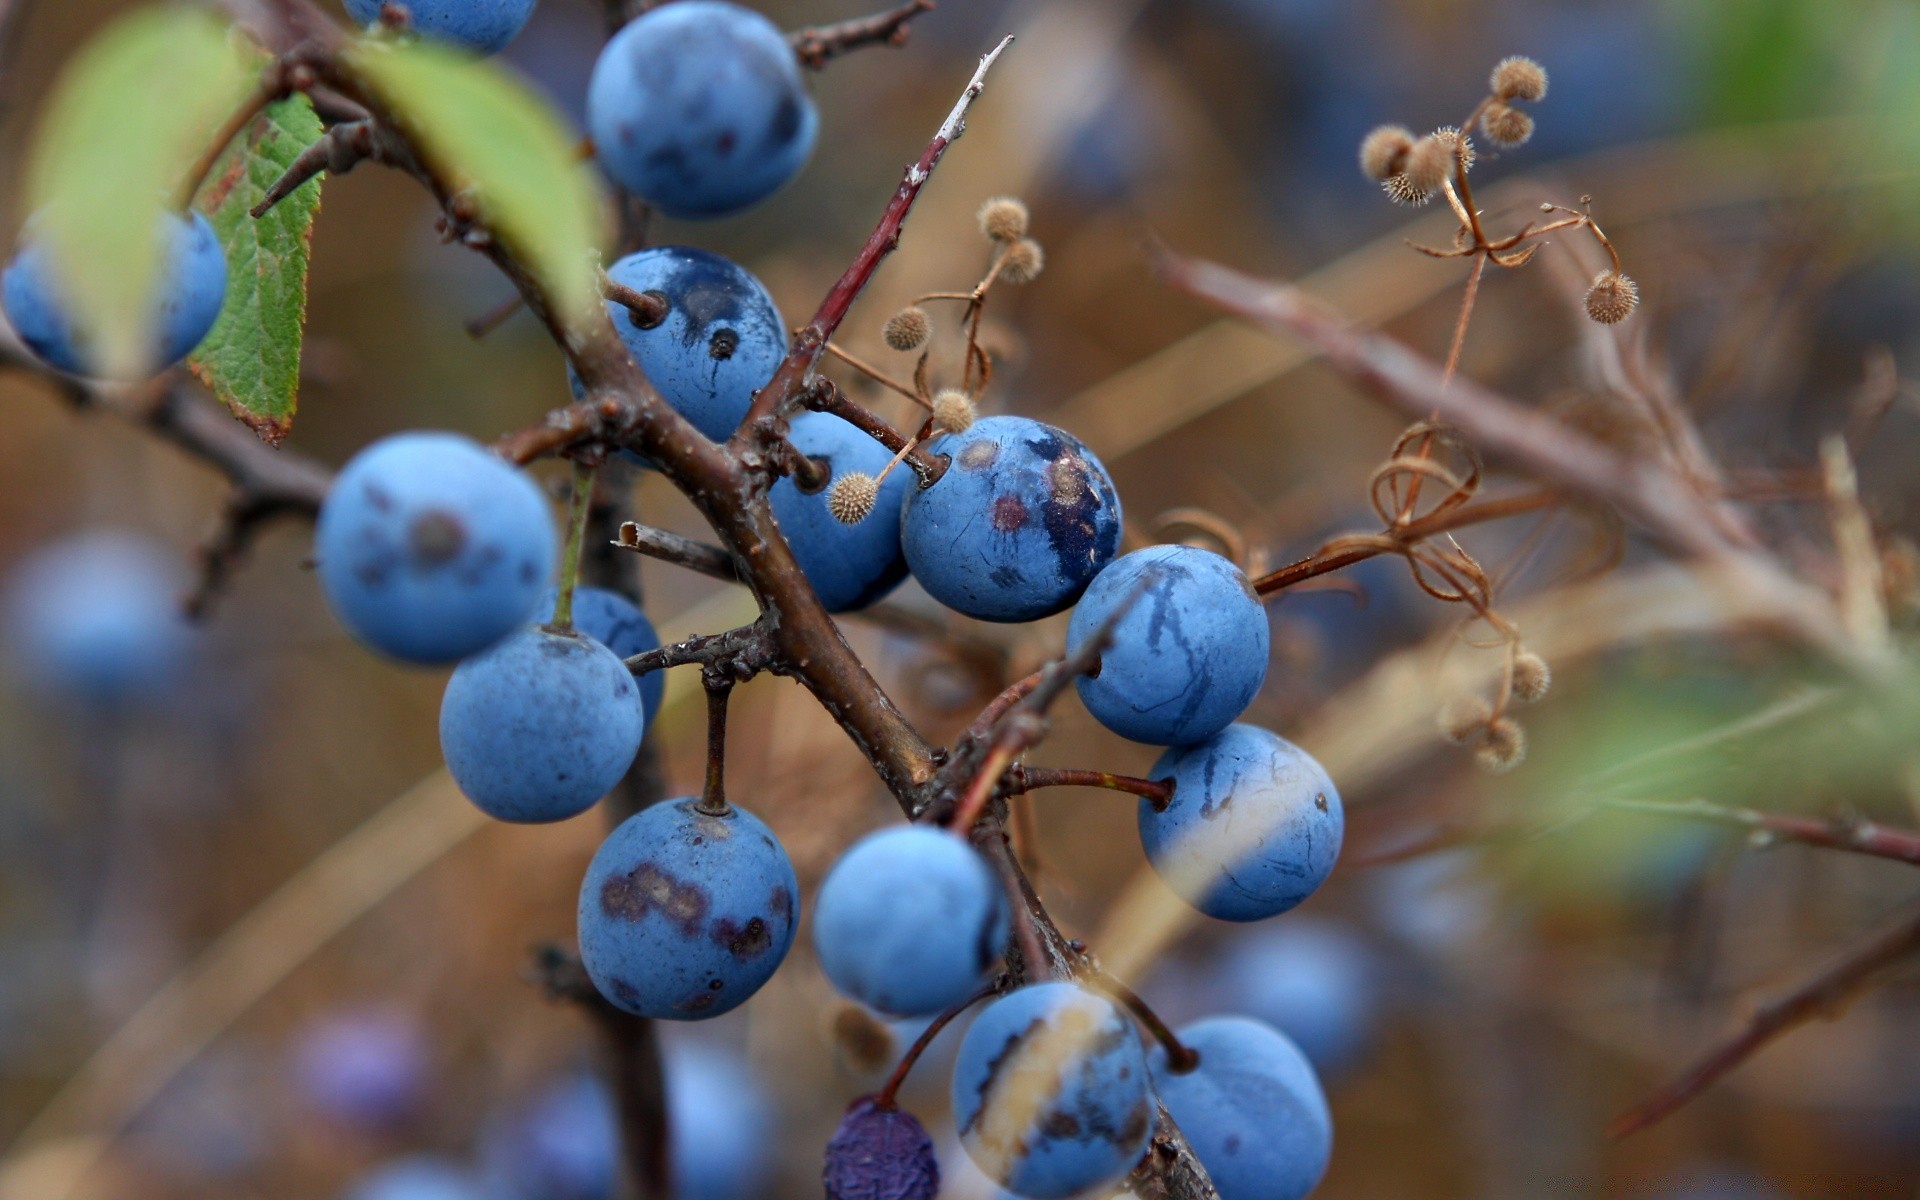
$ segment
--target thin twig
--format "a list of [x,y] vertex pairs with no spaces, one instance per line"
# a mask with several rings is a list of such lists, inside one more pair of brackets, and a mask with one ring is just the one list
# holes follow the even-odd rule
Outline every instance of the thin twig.
[[722,548],[658,528],[634,522],[624,522],[620,527],[617,541],[612,544],[619,548],[671,563],[717,579],[738,583],[739,577],[733,557]]
[[801,64],[812,69],[822,69],[833,57],[869,45],[904,46],[909,38],[911,20],[935,8],[934,0],[909,0],[893,9],[862,18],[855,18],[829,25],[803,28],[788,34],[788,40]]
[[1758,837],[1779,839],[1899,861],[1920,867],[1920,831],[1886,827],[1860,817],[1817,818],[1720,805],[1701,798],[1678,802],[1609,797],[1596,802],[1601,807],[1658,816],[1700,821],[1745,830]]
[[1042,768],[1021,765],[1015,769],[1006,787],[1010,794],[1025,793],[1048,787],[1077,787],[1113,790],[1150,800],[1157,811],[1164,811],[1173,796],[1174,786],[1172,780],[1154,780],[1088,769]]

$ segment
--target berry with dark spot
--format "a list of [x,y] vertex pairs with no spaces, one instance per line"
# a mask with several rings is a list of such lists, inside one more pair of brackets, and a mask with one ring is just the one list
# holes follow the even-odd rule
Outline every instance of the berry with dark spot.
[[814,945],[824,973],[844,994],[895,1017],[928,1015],[945,1010],[971,994],[1000,955],[1009,933],[1009,913],[1002,889],[990,868],[968,844],[952,834],[921,825],[880,830],[853,845],[828,874],[817,895],[813,926]]
[[1214,1183],[1222,1200],[1301,1200],[1313,1190],[1327,1169],[1332,1147],[1332,1121],[1325,1095],[1310,1063],[1284,1035],[1264,1023],[1243,1017],[1221,1016],[1201,1020],[1178,1030],[1179,1041],[1199,1054],[1198,1067],[1180,1074],[1171,1070],[1164,1047],[1156,1046],[1149,1057],[1155,1089]]
[[344,0],[348,13],[360,24],[370,26],[379,19],[383,4],[393,4],[405,11],[410,29],[425,37],[457,45],[486,56],[500,51],[521,31],[533,13],[538,0]]
[[860,520],[849,524],[833,511],[833,485],[857,474],[876,478],[892,458],[891,453],[872,437],[836,415],[804,412],[791,420],[788,440],[803,454],[825,464],[831,476],[827,488],[805,492],[791,476],[774,484],[770,498],[775,519],[807,578],[829,612],[845,612],[871,605],[892,591],[906,577],[907,565],[901,546],[899,512],[915,482],[911,470],[897,468],[880,483],[873,503]]
[[[609,589],[577,585],[573,596],[572,617],[575,628],[601,643],[623,660],[658,648],[661,644],[657,631],[643,611],[626,597]],[[664,671],[653,671],[636,678],[645,726],[650,727],[664,700],[665,676]],[[552,613],[557,597],[557,589],[549,589],[536,611],[536,618],[543,621]]]
[[1343,808],[1335,787],[1320,764],[1298,746],[1266,730],[1246,724],[1234,724],[1202,743],[1168,750],[1152,767],[1150,778],[1174,781],[1174,793],[1163,812],[1143,797],[1137,821],[1148,860],[1170,888],[1202,912],[1222,920],[1255,921],[1287,911],[1302,902],[1325,881],[1338,856],[1344,830]]
[[[197,212],[164,215],[156,235],[163,243],[153,285],[150,337],[153,341],[146,361],[123,375],[139,379],[186,359],[213,328],[224,304],[228,280],[226,254],[208,219]],[[0,299],[17,334],[38,357],[57,369],[74,374],[105,374],[86,330],[77,326],[64,299],[57,267],[43,244],[35,240],[30,219],[22,248],[0,277]]]
[[461,790],[482,810],[501,820],[528,823],[559,821],[586,811],[620,780],[638,752],[645,724],[637,686],[621,659],[593,637],[530,626],[459,666],[449,680],[440,711],[440,741],[449,770]]
[[709,813],[696,798],[659,803],[622,822],[598,849],[583,881],[578,912],[581,959],[596,988],[613,1004],[638,1016],[692,1021],[717,1016],[743,1003],[769,979],[788,953],[797,925],[798,880],[786,852],[761,820],[736,806]]
[[[666,299],[666,318],[644,328],[627,308],[609,300],[608,312],[633,358],[665,400],[709,439],[718,442],[730,437],[749,408],[754,392],[769,381],[787,351],[786,326],[772,299],[758,279],[742,267],[721,255],[690,247],[665,246],[646,249],[618,260],[607,272],[613,280],[638,292],[656,292]],[[569,368],[576,395],[584,395]]]
[[791,179],[809,158],[817,135],[818,117],[785,34],[759,13],[721,0],[683,0],[652,9],[627,25],[607,45],[593,69],[587,97],[587,122],[601,165],[612,178],[672,217],[720,217],[760,201]]
[[392,435],[361,451],[338,474],[321,508],[315,538],[320,582],[336,615],[359,639],[395,658],[418,663],[448,663],[479,652],[529,622],[553,574],[558,544],[548,503],[530,478],[467,438],[449,433],[423,432]]
[[1098,675],[1077,678],[1076,687],[1089,712],[1108,729],[1132,740],[1161,745],[1184,745],[1208,739],[1238,718],[1261,688],[1269,665],[1270,631],[1266,613],[1243,571],[1222,556],[1204,549],[1165,544],[1124,555],[1100,573],[1073,612],[1067,635],[1067,651],[1074,653],[1103,626],[1121,604],[1132,603],[1114,627],[1113,641],[1101,654]]
[[939,1191],[940,1175],[932,1139],[914,1115],[896,1108],[878,1108],[871,1096],[855,1100],[828,1144],[823,1179],[827,1200],[934,1200]]
[[951,465],[931,487],[910,490],[903,510],[902,543],[911,573],[936,600],[964,614],[988,621],[1023,623],[1069,608],[1118,550],[1122,531],[1120,502],[1106,470],[1081,442],[1057,428],[1020,416],[997,416],[979,420],[964,432],[938,437],[928,444],[929,453],[949,456]]
[[1132,1024],[1111,1002],[1063,981],[1024,986],[987,1007],[970,1028],[959,1050],[952,1082],[952,1110],[965,1150],[988,1178],[1033,1200],[1057,1200],[1113,1183],[1126,1174],[1147,1150],[1154,1118],[1144,1055]]
[[197,635],[180,603],[191,582],[186,564],[137,534],[97,528],[40,548],[18,564],[6,586],[6,664],[40,697],[105,708],[117,708],[165,697],[184,681]]

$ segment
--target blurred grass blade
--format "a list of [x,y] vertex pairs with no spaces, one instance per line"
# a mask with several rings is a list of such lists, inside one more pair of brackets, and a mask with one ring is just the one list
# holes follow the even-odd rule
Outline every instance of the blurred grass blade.
[[190,168],[257,80],[257,64],[214,16],[192,9],[168,7],[142,10],[115,23],[74,58],[60,78],[36,132],[27,171],[29,201],[37,214],[31,234],[45,243],[61,287],[63,301],[98,373],[126,379],[151,372],[156,318],[153,301],[162,248],[156,229]]
[[268,108],[228,147],[196,201],[211,221],[226,252],[229,280],[226,304],[216,325],[190,361],[194,374],[267,442],[278,445],[288,431],[296,408],[312,227],[320,202],[320,179],[312,179],[256,220],[248,212],[300,154],[323,136],[323,127],[306,96],[297,94]]
[[544,101],[503,68],[427,43],[395,45],[367,41],[355,51],[355,63],[442,180],[471,193],[486,226],[534,270],[562,323],[572,325],[593,311],[598,302],[596,271],[605,229],[603,193],[591,169],[578,152],[579,139]]

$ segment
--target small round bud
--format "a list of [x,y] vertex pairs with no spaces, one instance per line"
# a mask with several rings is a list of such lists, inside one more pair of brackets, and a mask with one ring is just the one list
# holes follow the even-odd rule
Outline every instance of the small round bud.
[[972,399],[964,392],[958,389],[943,389],[934,396],[932,403],[932,416],[935,427],[943,433],[960,433],[971,427],[977,418],[977,409]]
[[1023,238],[1009,245],[1002,263],[999,277],[1012,284],[1024,284],[1030,282],[1040,274],[1044,266],[1044,253],[1039,243],[1031,238]]
[[1362,171],[1367,177],[1383,181],[1401,173],[1404,169],[1407,156],[1415,142],[1410,131],[1399,125],[1382,125],[1371,131],[1361,143],[1359,157]]
[[1438,723],[1443,737],[1452,744],[1463,745],[1479,736],[1491,720],[1491,710],[1485,701],[1476,696],[1462,696],[1452,699],[1443,706],[1438,715]]
[[1518,766],[1525,760],[1527,741],[1524,729],[1516,720],[1501,716],[1487,726],[1482,743],[1475,752],[1476,762],[1490,774],[1505,774]]
[[1585,307],[1588,315],[1594,322],[1610,325],[1623,321],[1636,309],[1639,299],[1638,286],[1631,278],[1613,271],[1603,271],[1596,276],[1585,297]]
[[1523,56],[1511,56],[1497,64],[1490,76],[1490,89],[1495,96],[1504,101],[1538,101],[1546,95],[1548,82],[1545,70],[1538,62]]
[[1512,693],[1517,700],[1530,703],[1542,700],[1548,693],[1551,683],[1551,671],[1545,660],[1539,655],[1529,651],[1522,651],[1514,658],[1512,678]]
[[1503,102],[1496,102],[1488,106],[1482,117],[1481,125],[1490,140],[1497,146],[1510,149],[1522,145],[1530,139],[1534,130],[1534,120],[1529,114]]
[[1014,197],[1001,196],[991,198],[984,202],[978,213],[980,227],[987,237],[998,242],[1014,242],[1026,236],[1030,223],[1029,211],[1024,202]]
[[829,488],[827,496],[828,509],[835,519],[846,525],[858,524],[871,513],[877,500],[879,484],[875,477],[863,472],[851,472],[835,480]]
[[897,312],[887,320],[883,328],[883,339],[890,348],[903,352],[915,350],[925,344],[931,335],[932,325],[930,315],[920,306],[909,306]]
[[897,1040],[891,1029],[870,1011],[857,1004],[846,1003],[837,1007],[831,1016],[830,1027],[833,1041],[849,1068],[861,1075],[874,1075],[889,1069],[898,1051]]

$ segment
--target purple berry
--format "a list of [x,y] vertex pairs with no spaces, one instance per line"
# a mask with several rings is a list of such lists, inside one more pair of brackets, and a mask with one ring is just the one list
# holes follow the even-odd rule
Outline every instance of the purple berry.
[[855,1100],[828,1144],[823,1178],[827,1200],[934,1200],[939,1191],[940,1174],[932,1139],[915,1116],[897,1108],[879,1108],[871,1096]]

